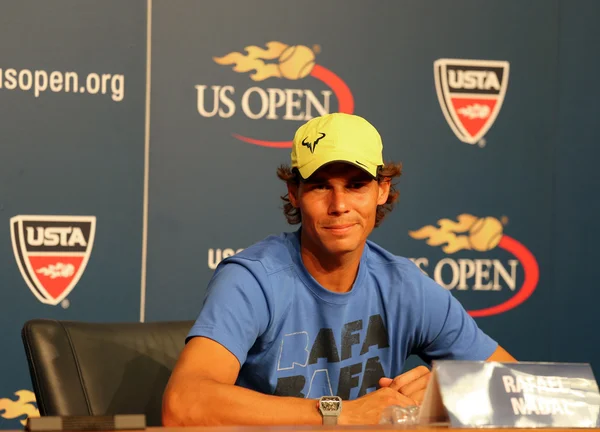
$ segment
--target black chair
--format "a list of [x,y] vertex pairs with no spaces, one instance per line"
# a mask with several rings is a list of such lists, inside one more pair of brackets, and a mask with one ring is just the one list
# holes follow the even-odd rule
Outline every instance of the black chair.
[[135,323],[94,323],[48,320],[30,320],[22,328],[22,336],[39,411],[42,416],[84,416],[126,414],[145,414],[147,426],[161,426],[162,395],[177,359],[184,346],[186,336],[194,321]]

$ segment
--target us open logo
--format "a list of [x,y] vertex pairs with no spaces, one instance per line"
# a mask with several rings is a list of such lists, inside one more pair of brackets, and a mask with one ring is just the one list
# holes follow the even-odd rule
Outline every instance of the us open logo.
[[41,303],[52,305],[57,305],[71,292],[80,279],[89,260],[94,240],[96,221],[96,216],[63,216],[19,215],[10,219],[13,251],[21,274],[31,291]]
[[485,143],[482,139],[494,123],[500,111],[507,90],[509,74],[509,62],[503,61],[452,59],[438,59],[434,64],[434,73],[437,95],[441,108],[446,120],[458,139],[466,143],[484,145]]
[[[263,81],[272,82],[276,80],[277,84],[267,88],[255,85],[242,90],[231,85],[196,85],[197,95],[197,112],[204,118],[218,117],[228,119],[240,112],[247,118],[253,120],[261,120],[308,121],[314,117],[330,113],[332,108],[332,95],[337,99],[338,106],[336,111],[350,114],[354,113],[354,97],[348,86],[337,74],[318,63],[316,56],[321,50],[320,46],[290,45],[276,41],[266,42],[266,48],[252,45],[244,48],[245,53],[233,51],[221,57],[213,57],[214,62],[223,66],[228,66],[238,73],[248,74],[251,80],[258,83]],[[269,140],[231,133],[236,139],[250,144],[274,148],[291,148],[292,141]],[[308,88],[301,89],[296,81],[301,80],[311,88],[318,81],[329,89],[316,92]]]
[[[437,226],[427,225],[408,233],[413,239],[425,241],[427,245],[434,247],[439,246],[446,255],[436,262],[425,256],[411,259],[425,274],[434,273],[430,276],[444,288],[462,296],[464,300],[470,300],[471,306],[477,303],[478,307],[468,309],[469,314],[474,317],[484,317],[503,313],[520,305],[530,297],[537,287],[540,274],[537,260],[528,248],[517,240],[505,234],[504,229],[508,218],[480,217],[465,213],[457,216],[456,220],[441,219],[437,222]],[[466,297],[460,293],[469,293]],[[458,254],[456,258],[449,256]]]

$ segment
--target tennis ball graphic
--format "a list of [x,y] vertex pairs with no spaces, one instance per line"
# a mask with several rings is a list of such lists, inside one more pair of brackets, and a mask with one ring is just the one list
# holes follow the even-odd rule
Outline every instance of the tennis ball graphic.
[[470,245],[473,250],[482,251],[487,251],[496,247],[500,241],[503,234],[503,225],[498,219],[491,217],[483,217],[485,218],[480,218],[474,222],[472,226],[469,228],[468,239]]
[[301,45],[297,45],[293,46],[290,46],[283,51],[279,58],[279,63],[278,67],[282,77],[292,80],[296,80],[306,77],[312,70],[315,64],[315,56],[313,51],[308,47]]

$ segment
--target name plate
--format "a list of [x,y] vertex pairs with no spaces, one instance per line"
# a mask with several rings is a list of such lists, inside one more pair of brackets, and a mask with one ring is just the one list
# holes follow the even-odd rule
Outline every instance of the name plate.
[[481,362],[444,360],[433,362],[432,374],[420,411],[420,423],[450,422],[452,427],[527,427],[600,427],[600,395],[590,364],[558,363],[535,363],[531,362],[513,363]]

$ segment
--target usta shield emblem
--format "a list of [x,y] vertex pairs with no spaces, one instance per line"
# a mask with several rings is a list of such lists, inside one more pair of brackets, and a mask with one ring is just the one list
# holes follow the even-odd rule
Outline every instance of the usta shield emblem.
[[71,292],[81,278],[89,259],[93,245],[96,223],[96,216],[19,215],[11,218],[11,236],[14,255],[23,278],[32,292],[40,302],[52,305],[57,305]]
[[457,137],[465,143],[476,144],[483,138],[495,121],[501,108],[507,90],[509,74],[509,62],[505,61],[450,59],[438,59],[434,64],[434,72],[437,95],[443,113],[449,125]]

